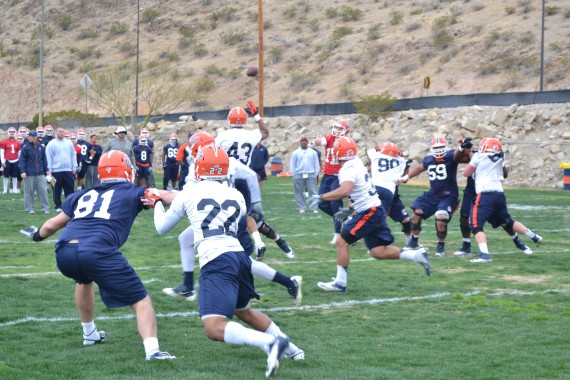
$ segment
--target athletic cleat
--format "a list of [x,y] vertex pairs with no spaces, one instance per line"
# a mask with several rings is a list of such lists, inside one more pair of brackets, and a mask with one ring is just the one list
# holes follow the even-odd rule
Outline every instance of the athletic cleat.
[[189,301],[195,301],[197,297],[196,291],[194,290],[188,290],[187,286],[183,284],[178,287],[174,288],[164,288],[163,291],[166,294],[173,297],[182,297]]
[[99,338],[94,338],[93,335],[95,334],[91,334],[87,336],[84,333],[83,338],[83,345],[85,346],[89,346],[97,344],[102,343],[105,341],[106,337],[106,332],[104,331],[100,331],[98,332]]
[[471,244],[466,242],[463,242],[463,244],[461,250],[453,253],[454,256],[463,256],[470,255],[471,253]]
[[430,276],[431,271],[431,267],[429,261],[427,250],[423,248],[419,248],[421,249],[418,249],[415,255],[415,262],[423,266],[425,270],[426,276]]
[[533,241],[536,245],[538,247],[540,246],[543,240],[543,238],[537,234],[536,233],[534,238],[532,238]]
[[328,292],[347,292],[347,287],[336,283],[336,279],[333,279],[333,281],[325,283],[323,282],[318,282],[318,287]]
[[517,248],[524,252],[525,254],[529,255],[533,254],[533,251],[529,247],[525,245],[523,241],[517,236],[514,240],[513,238],[513,242]]
[[481,253],[478,258],[470,260],[470,262],[475,263],[489,263],[493,261],[491,255],[487,253]]
[[279,247],[286,255],[289,259],[295,258],[294,252],[284,239],[281,238],[276,241],[276,242]]
[[276,337],[274,342],[270,345],[269,350],[267,361],[267,367],[265,375],[268,378],[275,374],[279,367],[280,361],[286,348],[288,347],[288,342],[286,338],[280,337]]
[[288,288],[288,293],[293,297],[294,303],[295,305],[299,305],[301,304],[302,296],[302,281],[304,279],[300,276],[292,276],[291,279],[294,285],[293,287]]
[[154,360],[165,360],[176,359],[176,357],[166,352],[164,352],[158,351],[151,355],[148,355],[146,358],[147,361]]
[[442,243],[438,243],[436,249],[435,257],[444,257],[445,255],[445,249],[443,244]]
[[405,248],[404,248],[405,250],[414,249],[419,249],[421,246],[418,241],[418,239],[414,239],[413,236],[408,242]]
[[266,249],[266,245],[263,243],[258,244],[260,245],[256,245],[255,250],[256,253],[255,260],[260,261],[263,259]]
[[304,351],[295,345],[288,336],[285,339],[287,340],[288,344],[287,348],[285,348],[283,355],[284,358],[290,360],[305,360],[305,355]]

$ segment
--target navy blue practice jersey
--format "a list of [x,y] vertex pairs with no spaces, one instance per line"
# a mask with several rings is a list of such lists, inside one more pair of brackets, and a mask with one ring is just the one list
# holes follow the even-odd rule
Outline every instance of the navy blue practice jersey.
[[427,172],[430,184],[430,188],[429,192],[437,198],[451,196],[458,196],[459,190],[458,192],[457,175],[458,163],[453,160],[455,150],[448,150],[442,159],[437,159],[431,155],[424,157],[422,164]]
[[126,242],[135,219],[139,212],[144,208],[140,199],[144,194],[145,188],[126,182],[103,183],[92,188],[71,194],[65,200],[62,206],[63,212],[72,218],[61,234],[60,240],[65,241],[76,239],[80,241],[80,250],[101,252],[110,250],[114,251],[118,249]]

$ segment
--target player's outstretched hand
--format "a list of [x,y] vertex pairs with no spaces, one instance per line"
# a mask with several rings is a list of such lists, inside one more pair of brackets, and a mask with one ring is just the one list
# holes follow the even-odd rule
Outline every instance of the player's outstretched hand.
[[161,200],[161,197],[159,192],[158,189],[154,188],[147,188],[144,193],[144,197],[141,197],[141,202],[142,202],[145,209],[155,208],[154,207],[155,203]]
[[258,109],[255,103],[251,100],[250,100],[247,102],[247,106],[246,111],[250,117],[253,117],[258,114]]
[[466,149],[472,149],[473,145],[472,140],[473,139],[469,137],[465,137],[461,143],[461,148]]
[[353,209],[349,207],[344,207],[346,208],[342,208],[334,214],[334,219],[339,222],[341,223],[345,222],[352,213],[353,211]]
[[33,236],[38,230],[38,228],[34,226],[30,226],[20,230],[19,232],[31,240],[33,240]]
[[316,194],[318,195],[313,195],[309,198],[308,203],[309,203],[309,207],[314,210],[315,209],[317,209],[318,205],[321,200],[321,195]]

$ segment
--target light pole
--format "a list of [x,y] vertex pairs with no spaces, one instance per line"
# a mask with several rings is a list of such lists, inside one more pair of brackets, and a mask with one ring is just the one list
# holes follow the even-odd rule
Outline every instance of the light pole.
[[540,76],[540,92],[543,92],[543,88],[544,68],[544,41],[545,19],[545,0],[542,0],[542,16],[541,37],[541,55]]
[[41,36],[40,37],[41,41],[40,42],[40,80],[39,103],[38,126],[43,126],[43,96],[44,88],[43,83],[44,75],[43,71],[44,65],[44,57],[43,59],[44,51],[44,20],[45,0],[42,0],[41,5],[41,21],[40,32]]
[[137,124],[138,110],[139,110],[138,105],[139,83],[139,54],[140,32],[139,28],[140,20],[140,0],[137,0],[137,25],[136,32],[137,36],[136,41],[136,77],[135,90],[134,119],[134,123]]

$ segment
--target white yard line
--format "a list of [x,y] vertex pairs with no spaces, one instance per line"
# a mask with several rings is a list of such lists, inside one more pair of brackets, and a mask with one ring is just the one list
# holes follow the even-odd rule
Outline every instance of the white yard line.
[[[314,305],[297,306],[256,309],[262,312],[270,313],[284,311],[300,311],[347,308],[363,305],[373,305],[411,301],[439,299],[454,297],[457,293],[446,292],[423,296],[401,297],[361,300],[350,300]],[[560,289],[551,289],[540,291],[499,291],[491,293],[476,291],[461,294],[466,297],[482,294],[490,297],[513,296],[523,296],[539,294],[556,293],[566,293],[570,290]],[[78,322],[78,317],[42,317],[40,318],[29,316],[18,320],[0,323],[0,327],[7,327],[31,322],[42,323],[73,322]],[[190,312],[157,313],[157,318],[199,317],[198,311],[192,311]],[[134,313],[114,316],[97,316],[96,321],[113,320],[121,320],[134,319]]]

